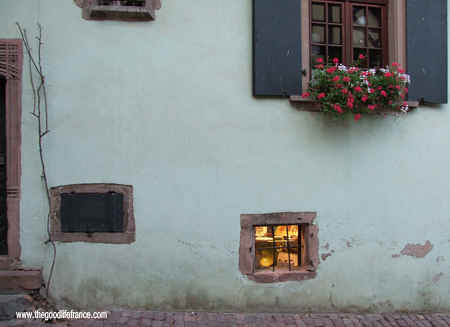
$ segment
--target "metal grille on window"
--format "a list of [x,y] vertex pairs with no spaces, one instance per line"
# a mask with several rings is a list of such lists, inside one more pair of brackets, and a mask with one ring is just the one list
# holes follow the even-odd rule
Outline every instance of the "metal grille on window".
[[98,0],[98,5],[107,6],[121,6],[140,7],[144,7],[145,5],[145,0]]
[[301,225],[268,225],[266,226],[255,226],[255,261],[254,263],[255,271],[270,270],[275,271],[280,269],[289,271],[299,269],[302,264],[301,259],[302,255],[301,232]]
[[8,255],[7,242],[7,230],[8,224],[6,212],[6,144],[6,140],[5,97],[5,89],[6,81],[0,75],[0,255]]

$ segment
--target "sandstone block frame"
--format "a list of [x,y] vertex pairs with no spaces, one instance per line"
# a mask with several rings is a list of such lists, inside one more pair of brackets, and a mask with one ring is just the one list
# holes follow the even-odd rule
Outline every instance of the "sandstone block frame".
[[[312,223],[316,217],[316,212],[280,212],[278,213],[254,214],[241,214],[240,219],[241,230],[240,235],[239,264],[240,271],[250,279],[257,282],[268,283],[288,281],[297,281],[315,278],[319,261],[318,248],[319,250],[318,227]],[[290,224],[301,225],[303,232],[305,250],[302,265],[299,270],[292,271],[282,270],[257,272],[254,270],[255,248],[254,227],[260,225],[288,225]]]
[[[81,242],[100,243],[123,244],[129,244],[135,242],[135,223],[133,205],[133,187],[130,185],[115,184],[100,183],[96,184],[75,184],[52,187],[50,191],[51,197],[51,238],[53,241],[68,242]],[[124,231],[119,233],[107,233],[103,232],[85,233],[70,233],[61,231],[61,221],[60,217],[61,199],[61,194],[66,193],[106,193],[109,192],[114,192],[123,194],[124,224]]]

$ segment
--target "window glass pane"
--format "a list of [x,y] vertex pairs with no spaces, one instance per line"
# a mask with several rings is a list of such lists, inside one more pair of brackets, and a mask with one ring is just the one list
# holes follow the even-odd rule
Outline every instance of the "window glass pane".
[[341,27],[337,26],[329,26],[329,36],[328,43],[331,44],[342,44],[341,37]]
[[[263,270],[268,269],[272,270],[273,269],[274,259],[274,250],[272,249],[256,249],[255,252],[255,269],[258,270]],[[276,256],[275,259],[276,261]]]
[[[358,59],[361,53],[362,54],[366,57],[367,57],[367,50],[365,49],[354,48],[353,51],[353,57],[354,61],[358,60]],[[362,60],[362,65],[365,66],[367,66],[367,60],[363,61]]]
[[353,33],[353,45],[359,47],[365,47],[366,45],[365,28],[353,28],[352,35]]
[[325,5],[323,4],[317,3],[313,3],[312,6],[312,20],[315,21],[325,21]]
[[332,61],[334,58],[338,58],[340,63],[342,63],[342,48],[340,47],[329,47],[328,50],[329,55],[329,59]]
[[382,44],[381,43],[380,30],[374,29],[369,29],[368,33],[368,37],[369,47],[374,48],[381,48]]
[[381,8],[371,7],[369,7],[368,14],[368,25],[372,27],[381,27]]
[[[279,249],[278,250],[277,257],[276,268],[284,269],[288,269],[289,267],[289,253],[287,247]],[[290,258],[291,262],[291,266],[295,265],[294,259],[293,261],[294,256],[293,256]]]
[[326,55],[325,46],[312,46],[312,63],[315,65],[317,61],[318,58],[322,58],[324,61]]
[[289,240],[292,241],[298,240],[298,225],[290,225],[288,226],[289,236]]
[[280,225],[278,226],[274,226],[275,238],[275,246],[278,247],[283,247],[287,246],[286,242],[287,234],[287,226],[285,225]]
[[370,50],[369,53],[370,62],[370,66],[371,68],[380,67],[382,66],[382,54],[381,50]]
[[367,21],[365,15],[365,7],[361,7],[355,6],[353,8],[353,24],[356,25],[366,25],[367,23]]
[[312,27],[312,33],[311,38],[313,43],[326,43],[325,36],[325,25],[321,25],[313,24]]
[[339,5],[329,5],[329,9],[328,20],[330,23],[341,23],[341,6]]
[[259,226],[255,227],[255,244],[256,248],[271,247],[269,248],[273,247],[273,239],[272,230],[271,226]]

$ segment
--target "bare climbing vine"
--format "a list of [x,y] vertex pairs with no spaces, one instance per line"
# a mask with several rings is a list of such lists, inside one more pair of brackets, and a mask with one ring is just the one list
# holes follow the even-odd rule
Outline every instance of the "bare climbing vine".
[[53,256],[49,274],[46,286],[46,295],[48,296],[56,258],[56,246],[54,242],[51,238],[50,227],[50,191],[48,183],[43,146],[45,136],[50,132],[48,124],[48,107],[46,82],[42,64],[42,28],[41,24],[37,23],[38,33],[36,38],[37,42],[37,55],[33,53],[32,48],[29,42],[26,29],[21,27],[20,23],[16,23],[17,27],[22,39],[26,51],[28,56],[28,61],[30,81],[33,97],[33,110],[31,113],[37,122],[37,135],[39,154],[41,166],[41,177],[46,194],[48,207],[47,220],[47,230],[48,238],[45,244],[51,244],[53,251]]

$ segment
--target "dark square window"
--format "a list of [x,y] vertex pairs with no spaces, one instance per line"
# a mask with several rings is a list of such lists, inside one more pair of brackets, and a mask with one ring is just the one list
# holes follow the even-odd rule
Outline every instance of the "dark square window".
[[123,198],[123,194],[112,192],[106,193],[65,193],[61,194],[61,228],[62,232],[123,232],[124,223]]

